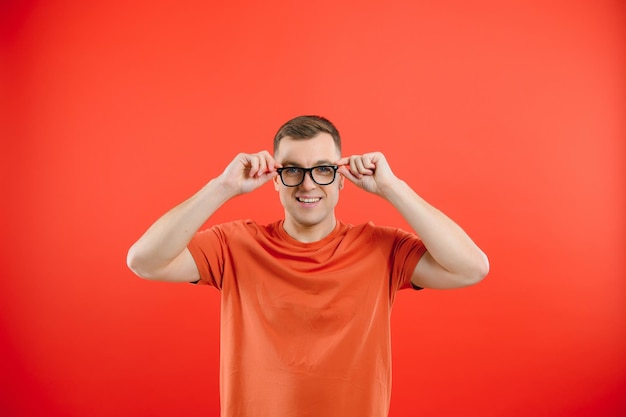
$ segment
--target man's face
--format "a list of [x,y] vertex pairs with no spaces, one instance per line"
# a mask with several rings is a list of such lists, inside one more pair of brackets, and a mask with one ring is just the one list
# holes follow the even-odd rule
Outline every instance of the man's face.
[[[329,232],[334,228],[335,224],[334,208],[338,201],[340,189],[343,185],[343,177],[337,173],[333,183],[323,186],[316,184],[307,172],[301,185],[293,187],[286,187],[278,176],[274,180],[275,187],[279,194],[281,203],[285,210],[285,222],[293,230],[300,230],[316,228]],[[321,133],[311,139],[293,139],[287,136],[281,140],[274,158],[284,167],[294,167],[309,168],[322,165],[331,165],[340,158],[340,154],[330,134]]]

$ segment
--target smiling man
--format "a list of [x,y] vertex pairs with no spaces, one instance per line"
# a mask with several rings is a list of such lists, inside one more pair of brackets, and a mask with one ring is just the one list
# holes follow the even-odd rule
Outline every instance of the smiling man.
[[[390,314],[396,291],[405,288],[459,288],[477,283],[489,272],[488,259],[459,226],[416,194],[406,183],[394,175],[382,152],[341,157],[341,138],[333,123],[319,116],[300,116],[285,123],[275,136],[273,157],[268,151],[238,155],[221,174],[194,195],[158,219],[128,252],[128,266],[142,278],[167,281],[192,282],[213,286],[221,291],[221,416],[297,416],[384,417],[388,414],[391,392]],[[406,220],[414,232],[368,223],[356,226],[337,220],[334,210],[346,180],[388,201]],[[271,180],[284,208],[284,218],[268,225],[239,220],[197,231],[223,203],[240,194],[251,192]]]

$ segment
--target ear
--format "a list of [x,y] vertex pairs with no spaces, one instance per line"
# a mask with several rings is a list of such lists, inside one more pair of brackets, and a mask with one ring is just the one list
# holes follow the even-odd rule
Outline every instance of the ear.
[[345,177],[342,175],[340,175],[338,187],[340,190],[343,189],[344,185]]
[[273,184],[276,191],[279,191],[280,183],[279,185],[280,178],[277,174],[272,180],[274,184]]

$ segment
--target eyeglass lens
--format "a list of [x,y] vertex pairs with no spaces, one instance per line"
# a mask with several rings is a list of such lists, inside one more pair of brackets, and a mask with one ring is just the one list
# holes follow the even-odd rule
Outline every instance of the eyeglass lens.
[[328,185],[334,181],[336,168],[333,166],[319,166],[317,167],[309,168],[291,167],[283,168],[280,173],[283,183],[287,186],[295,186],[299,185],[304,181],[304,177],[307,171],[309,172],[314,182],[320,185]]

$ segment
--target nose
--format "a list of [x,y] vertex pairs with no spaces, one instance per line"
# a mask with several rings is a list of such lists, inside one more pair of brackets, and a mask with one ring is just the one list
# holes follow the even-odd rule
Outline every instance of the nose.
[[310,171],[305,173],[303,182],[299,186],[303,188],[309,190],[316,188],[317,184],[313,181],[312,176],[312,172]]

